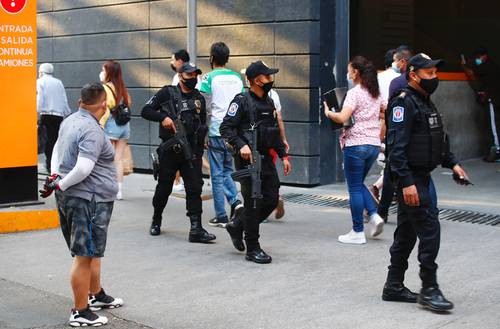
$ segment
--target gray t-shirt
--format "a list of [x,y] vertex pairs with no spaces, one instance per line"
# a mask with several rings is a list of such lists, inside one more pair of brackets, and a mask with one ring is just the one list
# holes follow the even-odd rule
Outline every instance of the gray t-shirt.
[[62,122],[59,133],[57,150],[59,163],[59,173],[63,176],[70,172],[74,167],[79,156],[95,161],[95,165],[89,176],[79,183],[70,187],[64,191],[65,195],[83,198],[90,201],[94,197],[97,202],[105,202],[114,201],[118,190],[117,179],[117,175],[114,163],[114,150],[109,140],[106,136],[97,119],[89,112],[84,109],[80,108],[77,112],[71,115]]

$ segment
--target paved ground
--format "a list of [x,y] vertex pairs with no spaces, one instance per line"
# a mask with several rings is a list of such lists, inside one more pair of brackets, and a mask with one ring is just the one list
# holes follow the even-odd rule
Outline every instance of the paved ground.
[[[262,246],[275,258],[271,265],[259,265],[246,262],[242,254],[235,251],[223,229],[209,229],[218,235],[217,243],[210,245],[189,244],[187,240],[188,224],[185,217],[184,200],[173,197],[167,208],[164,232],[160,237],[150,237],[147,233],[151,212],[150,206],[154,183],[148,175],[132,175],[125,180],[125,200],[116,203],[103,270],[104,286],[109,293],[124,298],[126,306],[111,312],[112,328],[219,328],[223,329],[324,328],[385,328],[445,328],[500,329],[500,294],[497,289],[500,284],[500,227],[442,221],[443,240],[439,260],[439,278],[443,291],[457,306],[451,314],[438,315],[420,309],[415,305],[382,302],[380,296],[386,273],[389,248],[394,227],[393,221],[387,225],[380,239],[370,240],[363,246],[344,246],[336,241],[337,235],[347,232],[350,227],[350,216],[346,210],[287,204],[287,216],[284,222],[272,221],[262,226]],[[3,298],[0,304],[0,328],[63,328],[71,306],[68,273],[71,261],[59,230],[0,235],[0,294]],[[470,189],[457,189],[446,181],[450,178],[439,174],[436,178],[441,197],[450,205],[476,210],[498,211],[500,166],[472,162],[466,164],[476,185]],[[314,194],[341,194],[345,187],[340,185],[311,189],[284,188],[283,192],[298,191]],[[412,290],[419,287],[417,260],[413,253],[406,283]],[[205,223],[213,214],[212,203],[208,200],[205,204]]]

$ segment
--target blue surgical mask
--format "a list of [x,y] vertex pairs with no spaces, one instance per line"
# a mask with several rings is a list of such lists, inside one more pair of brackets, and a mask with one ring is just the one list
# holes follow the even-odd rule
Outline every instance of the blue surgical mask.
[[475,61],[476,65],[478,65],[478,66],[482,64],[482,62],[481,58],[476,58]]
[[353,87],[354,85],[354,83],[352,79],[350,78],[349,73],[347,73],[347,77],[348,87],[349,89]]
[[397,66],[396,62],[393,62],[392,65],[392,69],[397,73],[401,73],[401,69]]

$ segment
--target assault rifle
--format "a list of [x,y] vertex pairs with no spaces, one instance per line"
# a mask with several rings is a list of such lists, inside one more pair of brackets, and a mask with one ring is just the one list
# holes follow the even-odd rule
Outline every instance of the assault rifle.
[[250,131],[252,134],[252,144],[251,161],[247,168],[233,172],[231,176],[234,181],[241,181],[246,178],[251,178],[251,197],[254,201],[254,209],[258,208],[257,207],[257,201],[263,198],[262,191],[262,182],[261,178],[262,164],[262,157],[258,151],[257,147],[258,137],[257,124],[251,125]]
[[194,155],[191,146],[187,137],[186,130],[184,122],[181,117],[182,110],[177,109],[179,102],[176,100],[174,104],[173,96],[169,101],[169,102],[162,105],[162,111],[166,112],[173,121],[176,129],[176,131],[172,137],[160,145],[160,150],[167,150],[171,148],[176,152],[182,152],[185,160],[188,161],[190,167],[193,168],[192,160],[194,159]]

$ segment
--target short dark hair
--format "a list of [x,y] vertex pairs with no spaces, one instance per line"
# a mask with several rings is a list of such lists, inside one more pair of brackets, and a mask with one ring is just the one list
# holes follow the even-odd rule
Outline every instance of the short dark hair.
[[408,61],[412,56],[412,52],[411,48],[407,45],[400,45],[400,46],[396,48],[396,52],[401,54],[406,61]]
[[190,57],[188,51],[184,49],[181,49],[173,53],[175,59],[177,60],[181,60],[184,62],[188,62],[190,61]]
[[486,47],[482,46],[480,46],[474,51],[474,55],[479,56],[488,55],[488,51]]
[[399,46],[396,49],[397,52],[400,52],[407,51],[411,52],[411,48],[407,45],[403,44]]
[[210,51],[210,55],[212,58],[212,63],[219,66],[224,66],[228,61],[230,53],[230,51],[227,45],[223,42],[217,42],[213,44],[212,45]]
[[105,90],[102,84],[97,82],[95,83],[91,83],[85,84],[81,90],[81,102],[87,105],[93,105],[99,102],[100,98],[105,91]]
[[390,49],[385,53],[384,60],[384,68],[386,69],[391,67],[393,62],[394,62],[394,54],[396,53],[396,49]]

